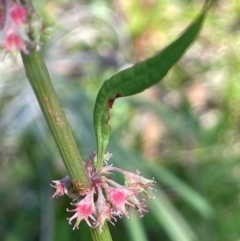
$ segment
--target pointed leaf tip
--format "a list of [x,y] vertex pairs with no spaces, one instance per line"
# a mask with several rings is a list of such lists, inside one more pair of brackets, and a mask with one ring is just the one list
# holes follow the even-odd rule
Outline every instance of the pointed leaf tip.
[[213,1],[206,1],[202,11],[201,11],[199,15],[185,31],[172,43],[160,52],[144,61],[137,63],[133,66],[120,72],[104,82],[99,92],[95,103],[94,114],[94,124],[98,153],[98,163],[97,168],[99,169],[102,165],[104,155],[109,139],[111,129],[109,124],[110,114],[110,110],[113,106],[115,99],[121,97],[133,95],[143,91],[163,79],[163,78],[171,68],[182,56],[185,52],[195,40],[200,31],[206,15]]

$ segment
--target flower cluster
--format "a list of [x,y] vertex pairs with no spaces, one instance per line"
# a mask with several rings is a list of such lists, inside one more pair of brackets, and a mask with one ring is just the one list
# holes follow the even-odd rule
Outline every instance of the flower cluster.
[[[30,26],[27,21],[30,14],[31,16],[32,22],[35,15],[37,15],[33,11],[33,6],[23,6],[19,0],[0,0],[0,47],[5,50],[5,55],[10,52],[14,58],[18,50],[28,54],[28,46],[34,45],[28,36],[30,30]],[[40,22],[39,18],[34,20]],[[40,31],[40,26],[38,26],[38,31]],[[35,23],[31,25],[36,25]],[[30,4],[30,2],[27,3]]]
[[[133,173],[124,170],[107,164],[107,160],[112,156],[108,152],[105,156],[105,161],[103,167],[97,172],[94,164],[96,159],[96,154],[92,155],[85,164],[91,183],[91,188],[84,189],[73,184],[68,176],[58,181],[53,181],[54,185],[50,185],[56,189],[56,190],[52,197],[58,197],[66,194],[73,200],[71,204],[75,207],[72,210],[66,209],[70,212],[74,212],[74,215],[70,218],[68,218],[70,225],[72,220],[76,219],[73,229],[78,228],[79,224],[84,219],[90,227],[94,228],[99,227],[101,233],[105,221],[109,221],[113,224],[117,221],[116,217],[121,217],[125,216],[129,219],[129,208],[133,208],[137,209],[142,217],[144,212],[147,212],[146,207],[145,200],[140,198],[141,192],[151,198],[148,194],[148,189],[153,189],[152,186],[156,181],[147,179],[141,176],[139,172]],[[110,178],[110,177],[115,171],[123,175],[126,183],[123,186]]]
[[26,46],[25,42],[28,42],[29,40],[26,33],[25,28],[27,20],[27,13],[26,9],[22,6],[20,2],[10,1],[12,0],[6,1],[2,0],[0,3],[1,13],[0,19],[1,33],[1,47],[5,49],[5,54],[9,52],[13,53],[14,54],[15,52],[20,50],[26,53],[28,52]]

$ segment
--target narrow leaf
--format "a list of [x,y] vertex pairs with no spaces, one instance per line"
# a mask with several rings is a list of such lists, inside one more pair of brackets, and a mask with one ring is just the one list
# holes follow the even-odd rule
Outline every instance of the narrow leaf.
[[143,223],[139,217],[139,213],[135,212],[131,212],[131,218],[127,220],[124,220],[124,224],[126,228],[128,235],[129,236],[131,241],[148,241],[148,239],[146,235],[146,231],[144,229]]
[[191,227],[189,226],[185,220],[180,214],[174,207],[170,201],[161,189],[158,189],[157,193],[155,195],[155,199],[150,202],[148,206],[151,212],[155,217],[159,223],[159,224],[163,226],[164,229],[171,239],[173,241],[192,241],[197,240],[197,238]]
[[149,170],[151,170],[155,177],[163,183],[170,187],[173,190],[194,208],[203,216],[207,218],[207,217],[211,217],[213,214],[213,209],[210,205],[200,194],[185,183],[172,174],[171,172],[164,168],[153,165],[148,165]]
[[98,164],[97,168],[101,167],[105,150],[108,144],[110,133],[110,128],[109,124],[110,114],[109,112],[116,98],[133,95],[138,93],[146,89],[160,81],[165,76],[169,70],[182,56],[188,48],[194,41],[198,34],[204,21],[207,12],[210,6],[211,1],[207,1],[207,3],[200,14],[196,19],[178,39],[154,56],[142,62],[137,63],[132,67],[124,70],[113,76],[109,79],[105,81],[98,94],[95,105],[94,114],[94,121],[95,133],[97,141],[98,151]]

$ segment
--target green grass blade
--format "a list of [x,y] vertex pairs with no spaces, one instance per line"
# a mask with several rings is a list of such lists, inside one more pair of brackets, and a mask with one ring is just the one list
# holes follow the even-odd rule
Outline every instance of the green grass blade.
[[[128,164],[128,160],[131,160],[131,165],[136,166],[139,170],[143,171],[144,176],[150,178],[154,176],[157,183],[166,185],[169,187],[181,197],[190,205],[201,215],[206,218],[212,217],[214,213],[214,210],[210,203],[200,194],[189,185],[176,176],[169,170],[163,166],[159,165],[152,164],[148,162],[142,157],[137,153],[130,150],[121,145],[118,144],[117,147],[119,157],[122,161],[117,164],[122,168]],[[114,140],[116,138],[113,138],[113,142]]]
[[182,56],[196,38],[200,30],[203,23],[210,4],[206,4],[205,8],[201,12],[195,20],[180,37],[156,55],[142,62],[137,63],[132,67],[122,71],[105,81],[98,94],[95,105],[94,112],[94,123],[98,152],[98,169],[101,167],[105,150],[108,144],[110,133],[110,127],[108,123],[110,116],[109,112],[116,98],[133,95],[138,93],[146,89],[160,81],[165,76],[169,70]]
[[131,216],[130,219],[126,220],[124,220],[124,223],[131,241],[148,241],[148,239],[141,220],[139,217],[139,213],[135,212],[131,212]]
[[196,210],[203,216],[205,217],[209,217],[213,215],[213,209],[207,201],[199,194],[193,189],[185,183],[176,177],[169,171],[166,169],[162,167],[157,167],[152,165],[148,165],[149,170],[152,172],[155,177],[163,183],[167,185],[186,201],[190,205]]
[[[213,207],[196,191],[191,187],[185,183],[167,169],[162,166],[149,163],[147,163],[145,159],[141,162],[139,162],[142,157],[138,157],[138,166],[142,163],[143,168],[150,171],[155,178],[165,184],[173,190],[187,202],[197,211],[204,217],[209,217],[213,215]],[[192,126],[191,123],[188,123],[189,119],[184,120],[181,115],[181,118],[176,118],[176,114],[169,108],[165,106],[162,106],[143,101],[130,101],[134,104],[134,108],[143,107],[148,110],[151,110],[160,117],[163,122],[167,125],[169,129],[175,133],[181,138],[186,129],[187,128],[183,125],[187,125],[188,129],[188,133],[192,131],[192,130],[196,131],[196,126]]]
[[155,217],[159,223],[164,229],[167,233],[171,239],[173,241],[192,241],[197,240],[197,237],[181,215],[176,210],[171,203],[165,194],[159,188],[157,192],[155,195],[155,199],[150,202],[149,201],[148,207],[151,212]]

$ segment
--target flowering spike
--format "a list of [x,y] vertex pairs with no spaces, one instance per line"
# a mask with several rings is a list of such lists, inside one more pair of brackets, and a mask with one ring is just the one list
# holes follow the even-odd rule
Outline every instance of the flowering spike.
[[[40,41],[40,37],[43,32],[43,23],[34,11],[31,1],[25,1],[24,6],[17,0],[0,0],[0,48],[4,48],[4,58],[7,53],[11,53],[14,59],[16,59],[16,54],[20,51],[28,55],[30,48],[40,48],[41,44]],[[28,35],[29,33],[31,33],[31,41]]]
[[[72,204],[75,208],[67,211],[76,213],[71,217],[67,219],[71,225],[72,220],[76,219],[73,229],[77,228],[82,220],[85,220],[90,227],[94,228],[99,227],[100,233],[102,233],[102,228],[106,220],[113,224],[117,221],[116,217],[121,217],[125,216],[129,218],[128,208],[133,208],[137,209],[141,217],[143,217],[144,212],[147,212],[145,200],[140,198],[140,193],[145,193],[149,197],[148,192],[147,194],[148,189],[152,189],[152,185],[156,182],[154,180],[150,180],[140,176],[140,172],[132,173],[116,167],[112,165],[108,165],[107,161],[111,156],[110,152],[106,154],[103,167],[97,172],[95,164],[96,153],[92,153],[85,165],[87,172],[92,184],[91,188],[84,188],[80,186],[83,185],[75,180],[71,180],[69,185],[63,185],[63,179],[59,181],[53,181],[57,185],[53,186],[57,189],[53,196],[53,197],[67,194],[72,200]],[[117,172],[123,175],[125,179],[125,185],[122,185],[113,180],[109,176],[115,172]]]

